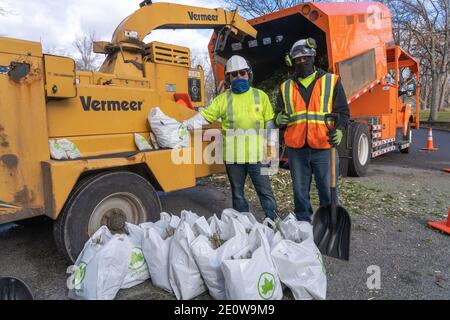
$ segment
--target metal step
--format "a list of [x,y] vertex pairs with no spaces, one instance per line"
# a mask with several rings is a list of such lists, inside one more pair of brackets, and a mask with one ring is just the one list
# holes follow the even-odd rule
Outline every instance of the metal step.
[[372,153],[372,158],[375,158],[382,155],[395,150],[399,147],[396,146],[389,146],[391,147],[384,148],[379,150]]

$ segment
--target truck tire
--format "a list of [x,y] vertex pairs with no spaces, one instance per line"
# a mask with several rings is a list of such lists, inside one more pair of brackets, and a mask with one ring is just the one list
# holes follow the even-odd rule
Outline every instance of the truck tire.
[[119,171],[98,174],[85,178],[79,182],[72,192],[60,215],[54,224],[54,236],[57,248],[70,262],[74,263],[83,248],[86,241],[103,225],[107,225],[112,220],[117,221],[117,219],[135,224],[157,220],[161,211],[161,203],[154,187],[145,179],[139,175],[128,171]]
[[65,256],[69,261],[70,259],[66,257],[65,250],[66,252],[65,245],[64,234],[63,230],[64,230],[63,226],[65,222],[64,220],[66,208],[70,205],[71,201],[77,193],[85,187],[89,181],[96,178],[102,174],[98,174],[96,175],[90,175],[82,179],[76,184],[68,198],[65,205],[62,210],[58,218],[54,223],[53,230],[55,243],[57,250]]
[[352,123],[351,154],[351,158],[349,162],[349,169],[348,174],[352,177],[362,177],[366,175],[369,164],[370,164],[372,147],[371,146],[371,136],[368,129],[367,125],[360,123]]
[[410,153],[410,149],[413,139],[411,127],[411,122],[408,123],[407,134],[403,138],[404,141],[409,141],[410,145],[410,147],[402,149],[400,149],[400,152],[404,154],[408,154]]

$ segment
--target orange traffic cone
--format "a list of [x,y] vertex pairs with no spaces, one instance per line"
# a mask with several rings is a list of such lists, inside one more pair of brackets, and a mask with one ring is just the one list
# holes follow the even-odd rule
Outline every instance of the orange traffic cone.
[[432,221],[428,222],[428,225],[434,228],[444,232],[448,234],[450,234],[450,209],[449,207],[448,213],[448,217],[446,221],[445,220],[441,221]]
[[428,151],[436,151],[440,149],[434,147],[433,143],[433,139],[432,128],[429,128],[428,134],[428,138],[427,142],[426,147],[421,149],[421,150]]

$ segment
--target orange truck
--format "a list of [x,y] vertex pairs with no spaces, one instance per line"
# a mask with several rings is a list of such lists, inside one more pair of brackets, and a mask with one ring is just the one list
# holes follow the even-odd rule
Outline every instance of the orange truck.
[[[241,55],[251,62],[254,75],[254,86],[272,75],[279,69],[284,67],[284,58],[294,42],[300,39],[311,37],[316,39],[318,46],[316,65],[341,77],[350,108],[351,121],[339,150],[342,175],[365,176],[371,159],[392,151],[399,150],[403,153],[408,153],[412,140],[412,128],[419,128],[419,62],[394,43],[392,31],[392,16],[390,10],[381,3],[373,2],[329,3],[321,2],[302,4],[249,20],[249,22],[258,32],[257,38],[246,37],[243,41],[229,41],[222,47],[215,45],[223,36],[220,32],[213,33],[209,46],[210,57],[218,83],[224,79],[224,62],[234,54]],[[288,161],[282,153],[281,160]]]

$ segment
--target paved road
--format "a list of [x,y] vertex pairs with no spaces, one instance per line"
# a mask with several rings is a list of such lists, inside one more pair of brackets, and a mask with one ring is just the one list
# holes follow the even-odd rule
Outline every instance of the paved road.
[[428,152],[420,150],[421,148],[425,147],[428,136],[428,130],[426,129],[413,130],[413,144],[408,155],[403,154],[398,151],[381,156],[373,160],[373,163],[383,165],[383,164],[399,166],[406,168],[411,167],[415,168],[440,170],[444,168],[450,168],[450,131],[433,130],[434,147],[440,148],[437,152]]

